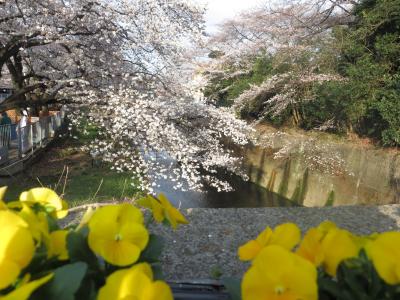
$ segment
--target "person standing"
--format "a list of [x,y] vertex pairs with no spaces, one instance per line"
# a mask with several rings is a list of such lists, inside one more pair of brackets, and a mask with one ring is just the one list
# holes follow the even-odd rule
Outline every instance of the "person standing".
[[12,122],[7,113],[8,112],[2,112],[2,116],[0,120],[0,146],[4,146],[9,147],[11,138],[11,126]]
[[17,131],[19,135],[20,145],[20,153],[23,158],[26,155],[24,154],[28,149],[29,142],[28,139],[29,134],[28,129],[28,113],[26,109],[22,109],[21,112],[21,118],[18,124]]
[[12,123],[11,119],[8,115],[7,112],[2,112],[2,118],[0,120],[0,125],[11,125]]

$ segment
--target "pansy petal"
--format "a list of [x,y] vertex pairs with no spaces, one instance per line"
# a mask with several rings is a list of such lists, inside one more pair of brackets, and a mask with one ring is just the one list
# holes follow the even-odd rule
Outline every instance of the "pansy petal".
[[245,273],[242,283],[242,296],[243,300],[274,299],[293,299],[318,300],[317,277],[317,273],[316,269],[311,263],[282,247],[277,245],[271,245],[264,248],[254,260],[249,270]]
[[320,231],[315,228],[311,228],[305,235],[299,247],[296,252],[300,256],[306,259],[315,265],[319,267],[323,260],[322,241],[323,235]]
[[[11,209],[20,208],[22,207],[22,202],[20,201],[11,201],[6,203],[7,207]],[[27,203],[29,202],[24,202]]]
[[1,260],[9,260],[14,262],[22,268],[26,267],[30,262],[33,256],[35,249],[33,238],[31,233],[27,227],[26,222],[20,217],[10,211],[0,211],[0,235],[1,239],[0,248],[0,256]]
[[12,211],[0,211],[0,229],[6,226],[10,226],[10,225],[22,227],[28,228],[28,223],[22,218],[17,214]]
[[0,277],[0,290],[5,288],[15,282],[15,281],[18,277],[20,273],[21,268],[15,262],[8,260],[3,260],[0,264],[0,272],[1,276]]
[[260,245],[265,246],[268,244],[273,233],[272,229],[268,226],[257,236],[256,240]]
[[157,222],[161,223],[165,218],[164,210],[162,205],[158,202],[159,201],[153,198],[154,197],[148,196],[152,198],[151,199],[152,209],[153,217]]
[[122,266],[127,266],[132,264],[136,262],[140,255],[141,250],[137,245],[121,240],[119,241],[115,241],[106,243],[102,249],[100,255],[108,262],[114,265],[124,267]]
[[124,240],[129,242],[135,244],[142,250],[145,248],[148,243],[149,239],[149,234],[147,230],[143,225],[135,223],[131,224],[128,223],[123,226],[120,231],[121,236]]
[[171,207],[169,211],[170,217],[175,219],[179,224],[187,224],[189,223],[182,213],[177,209],[173,207]]
[[19,214],[28,224],[33,237],[38,242],[39,246],[43,238],[47,238],[49,229],[48,225],[48,221],[45,213],[41,212],[40,211],[37,215],[26,203],[22,203],[22,209],[19,213]]
[[246,261],[254,259],[259,253],[262,249],[262,247],[258,242],[254,240],[251,240],[249,241],[240,247],[239,247],[238,251],[239,259],[243,261]]
[[67,247],[66,239],[69,232],[68,230],[59,230],[51,232],[50,237],[50,248],[48,252],[48,256],[51,257],[56,257],[60,260],[67,260],[69,257]]
[[138,223],[143,223],[144,221],[143,215],[141,211],[136,207],[131,204],[127,203],[123,203],[123,204],[118,205],[119,209],[118,220],[118,222],[123,223],[133,222]]
[[83,227],[88,224],[95,211],[93,208],[94,207],[89,207],[86,211],[81,220],[79,224],[76,229],[76,231],[80,230]]
[[68,203],[64,200],[61,201],[62,205],[62,209],[60,210],[56,210],[54,214],[57,219],[61,219],[65,218],[68,214]]
[[161,204],[164,208],[168,208],[172,207],[172,205],[169,201],[165,195],[166,194],[161,193],[157,195],[157,197]]
[[142,297],[143,293],[147,286],[151,284],[151,280],[147,276],[147,275],[139,270],[134,266],[131,268],[117,271],[112,274],[107,278],[106,283],[99,291],[97,300],[106,300],[113,299],[117,300],[121,299],[129,299],[148,300],[143,298]]
[[275,227],[273,234],[269,242],[269,244],[274,245],[279,245],[289,250],[293,249],[300,241],[301,237],[301,233],[300,230],[296,224],[292,223],[285,223]]
[[135,203],[142,207],[150,209],[152,209],[152,207],[151,196],[149,195],[145,197],[142,197],[136,200]]
[[39,188],[34,188],[24,192],[20,194],[20,201],[24,202],[24,201],[41,203],[42,205],[46,206],[50,206],[56,209],[57,210],[62,210],[63,206],[61,198],[52,190],[48,188],[41,187]]
[[5,185],[4,187],[0,187],[0,210],[3,210],[7,209],[7,205],[3,202],[5,193],[6,193],[7,188]]
[[366,251],[368,256],[372,261],[376,270],[381,278],[387,283],[393,285],[400,283],[400,255],[399,251],[400,247],[400,232],[386,232],[381,234],[373,240],[367,243],[366,247]]
[[2,300],[24,300],[28,299],[33,292],[41,286],[48,282],[53,276],[53,274],[50,274],[46,276],[36,280],[30,282],[19,287],[5,296],[0,298]]
[[345,230],[339,229],[331,229],[327,234],[323,240],[322,245],[324,256],[324,260],[323,264],[326,272],[332,276],[336,276],[336,271],[338,266],[343,260],[357,256],[360,249],[352,238],[351,233]]
[[144,291],[142,295],[142,299],[151,300],[173,300],[173,297],[171,289],[165,282],[159,281],[155,281],[155,282],[148,285]]

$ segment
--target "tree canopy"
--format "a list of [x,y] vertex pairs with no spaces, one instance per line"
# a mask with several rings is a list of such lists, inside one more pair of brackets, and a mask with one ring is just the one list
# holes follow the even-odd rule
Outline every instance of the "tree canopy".
[[[329,130],[336,132],[355,132],[363,136],[371,137],[385,145],[399,145],[400,123],[399,57],[400,45],[400,30],[399,26],[400,2],[395,0],[333,1],[289,1],[283,4],[269,5],[245,13],[240,16],[223,24],[221,32],[214,37],[213,48],[222,51],[226,54],[215,60],[208,73],[209,83],[205,93],[222,105],[233,105],[243,117],[255,119],[267,120],[277,125],[291,124],[307,129]],[[242,70],[241,76],[237,76],[238,70]]]
[[[0,4],[0,68],[2,77],[7,69],[12,78],[15,93],[0,104],[0,109],[22,106],[34,106],[51,102],[68,104],[70,122],[80,128],[82,124],[96,128],[98,135],[96,139],[85,147],[92,155],[102,159],[119,171],[130,171],[134,177],[140,177],[141,188],[151,191],[156,178],[169,178],[176,183],[176,188],[199,190],[206,183],[218,189],[230,189],[229,183],[215,177],[216,169],[221,169],[241,175],[237,157],[222,144],[227,139],[239,144],[247,143],[248,126],[225,109],[218,109],[197,98],[190,83],[193,79],[193,70],[188,49],[192,41],[201,38],[204,25],[203,15],[204,9],[186,0],[125,0],[117,1],[97,0],[12,0]],[[166,164],[156,157],[165,158]]]

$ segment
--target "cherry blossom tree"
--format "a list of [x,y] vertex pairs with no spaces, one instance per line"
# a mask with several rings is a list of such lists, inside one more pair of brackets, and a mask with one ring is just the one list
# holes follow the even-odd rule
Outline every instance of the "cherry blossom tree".
[[[313,85],[322,83],[328,81],[342,81],[345,79],[339,75],[329,74],[310,74],[306,72],[286,72],[286,73],[274,75],[269,78],[259,85],[253,85],[247,90],[242,93],[234,102],[233,106],[237,112],[248,109],[247,106],[252,105],[254,110],[255,101],[258,103],[257,114],[260,120],[268,114],[275,117],[281,114],[288,109],[292,112],[293,121],[295,125],[299,124],[302,117],[298,104],[314,100],[315,94],[312,88]],[[322,126],[327,126],[327,123]],[[321,126],[320,130],[324,129]]]
[[[290,109],[293,123],[298,124],[302,116],[297,108],[300,103],[314,100],[313,85],[329,81],[340,81],[344,79],[337,73],[337,61],[340,49],[333,36],[333,27],[345,26],[354,19],[350,10],[356,2],[344,0],[333,1],[329,0],[292,0],[284,2],[269,2],[259,7],[249,10],[222,24],[219,32],[210,39],[209,43],[211,52],[220,54],[209,64],[207,75],[210,82],[234,78],[250,72],[256,57],[265,56],[271,59],[272,63],[271,74],[260,84],[252,85],[234,101],[234,107],[238,112],[249,106],[257,109],[256,115],[261,118],[267,115],[274,117]],[[232,86],[225,86],[217,94],[227,91]],[[321,124],[320,129],[329,128],[328,124]]]
[[316,45],[325,39],[329,39],[332,28],[339,25],[345,25],[352,21],[351,9],[356,1],[348,0],[290,0],[288,1],[268,1],[262,6],[251,9],[240,14],[236,17],[221,24],[219,32],[213,36],[210,42],[214,50],[224,53],[224,60],[237,61],[239,57],[245,59],[264,52],[281,55],[285,60],[291,57],[294,58],[305,51],[316,51]]
[[[237,144],[243,145],[248,143],[248,136],[251,131],[246,123],[237,119],[229,111],[216,108],[192,97],[187,93],[176,94],[172,99],[170,94],[157,95],[157,90],[142,93],[135,89],[124,89],[117,92],[107,92],[103,93],[104,105],[98,104],[98,96],[86,97],[82,99],[90,109],[86,110],[85,116],[91,124],[101,125],[100,137],[85,147],[94,156],[112,164],[114,169],[121,171],[130,171],[141,180],[143,189],[151,191],[157,179],[168,179],[175,182],[175,187],[184,190],[201,190],[205,183],[219,190],[230,190],[229,184],[215,176],[218,171],[226,170],[246,178],[240,167],[239,160],[232,151],[226,149],[225,142],[232,141]],[[74,119],[79,123],[79,118]],[[79,101],[80,97],[75,98]]]
[[83,0],[11,0],[0,4],[0,70],[7,68],[12,77],[16,93],[4,102],[1,107],[42,103],[56,100],[60,90],[70,87],[78,93],[83,92],[89,87],[95,89],[109,85],[122,84],[129,85],[132,76],[146,75],[168,87],[167,68],[181,64],[181,54],[183,47],[176,42],[183,37],[191,37],[202,30],[202,10],[184,1],[148,0],[99,1]]
[[198,90],[190,83],[193,78],[193,67],[189,61],[190,53],[187,49],[191,42],[201,37],[203,28],[203,9],[186,0],[124,0],[116,1],[96,0],[10,0],[0,5],[0,70],[7,68],[12,77],[16,92],[0,105],[1,109],[18,106],[30,106],[54,102],[67,104],[72,125],[79,127],[83,120],[99,129],[99,138],[84,147],[91,154],[109,163],[118,171],[128,171],[140,179],[142,189],[151,191],[156,178],[168,178],[176,182],[176,188],[200,190],[206,183],[220,190],[229,190],[229,184],[215,176],[218,171],[223,170],[245,176],[241,171],[238,157],[224,147],[224,143],[232,141],[242,145],[247,143],[250,129],[245,122],[236,119],[230,111],[209,106],[197,96]]

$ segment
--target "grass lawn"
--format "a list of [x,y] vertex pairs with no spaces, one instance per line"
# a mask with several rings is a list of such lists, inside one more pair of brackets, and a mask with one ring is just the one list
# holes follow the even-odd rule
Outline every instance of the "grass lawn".
[[22,179],[19,175],[18,180],[9,182],[6,196],[6,200],[15,200],[21,192],[30,188],[43,186],[51,188],[56,190],[58,194],[63,194],[63,198],[69,202],[70,207],[95,202],[107,202],[120,200],[137,197],[141,193],[135,187],[131,185],[132,180],[129,174],[111,172],[104,169],[93,168],[85,170],[80,174],[69,175],[65,183],[65,176],[61,177],[51,176],[44,176],[35,178],[29,177]]
[[9,201],[17,199],[21,192],[30,188],[44,186],[49,187],[57,191],[58,194],[63,194],[63,198],[69,202],[70,207],[96,202],[108,202],[134,198],[143,194],[136,187],[138,182],[132,179],[132,174],[124,173],[118,173],[109,169],[106,165],[93,164],[91,157],[87,154],[76,149],[80,142],[72,139],[68,139],[62,141],[50,148],[47,152],[43,153],[39,160],[36,162],[23,173],[11,178],[0,178],[0,186],[7,185],[8,189],[5,198]]

